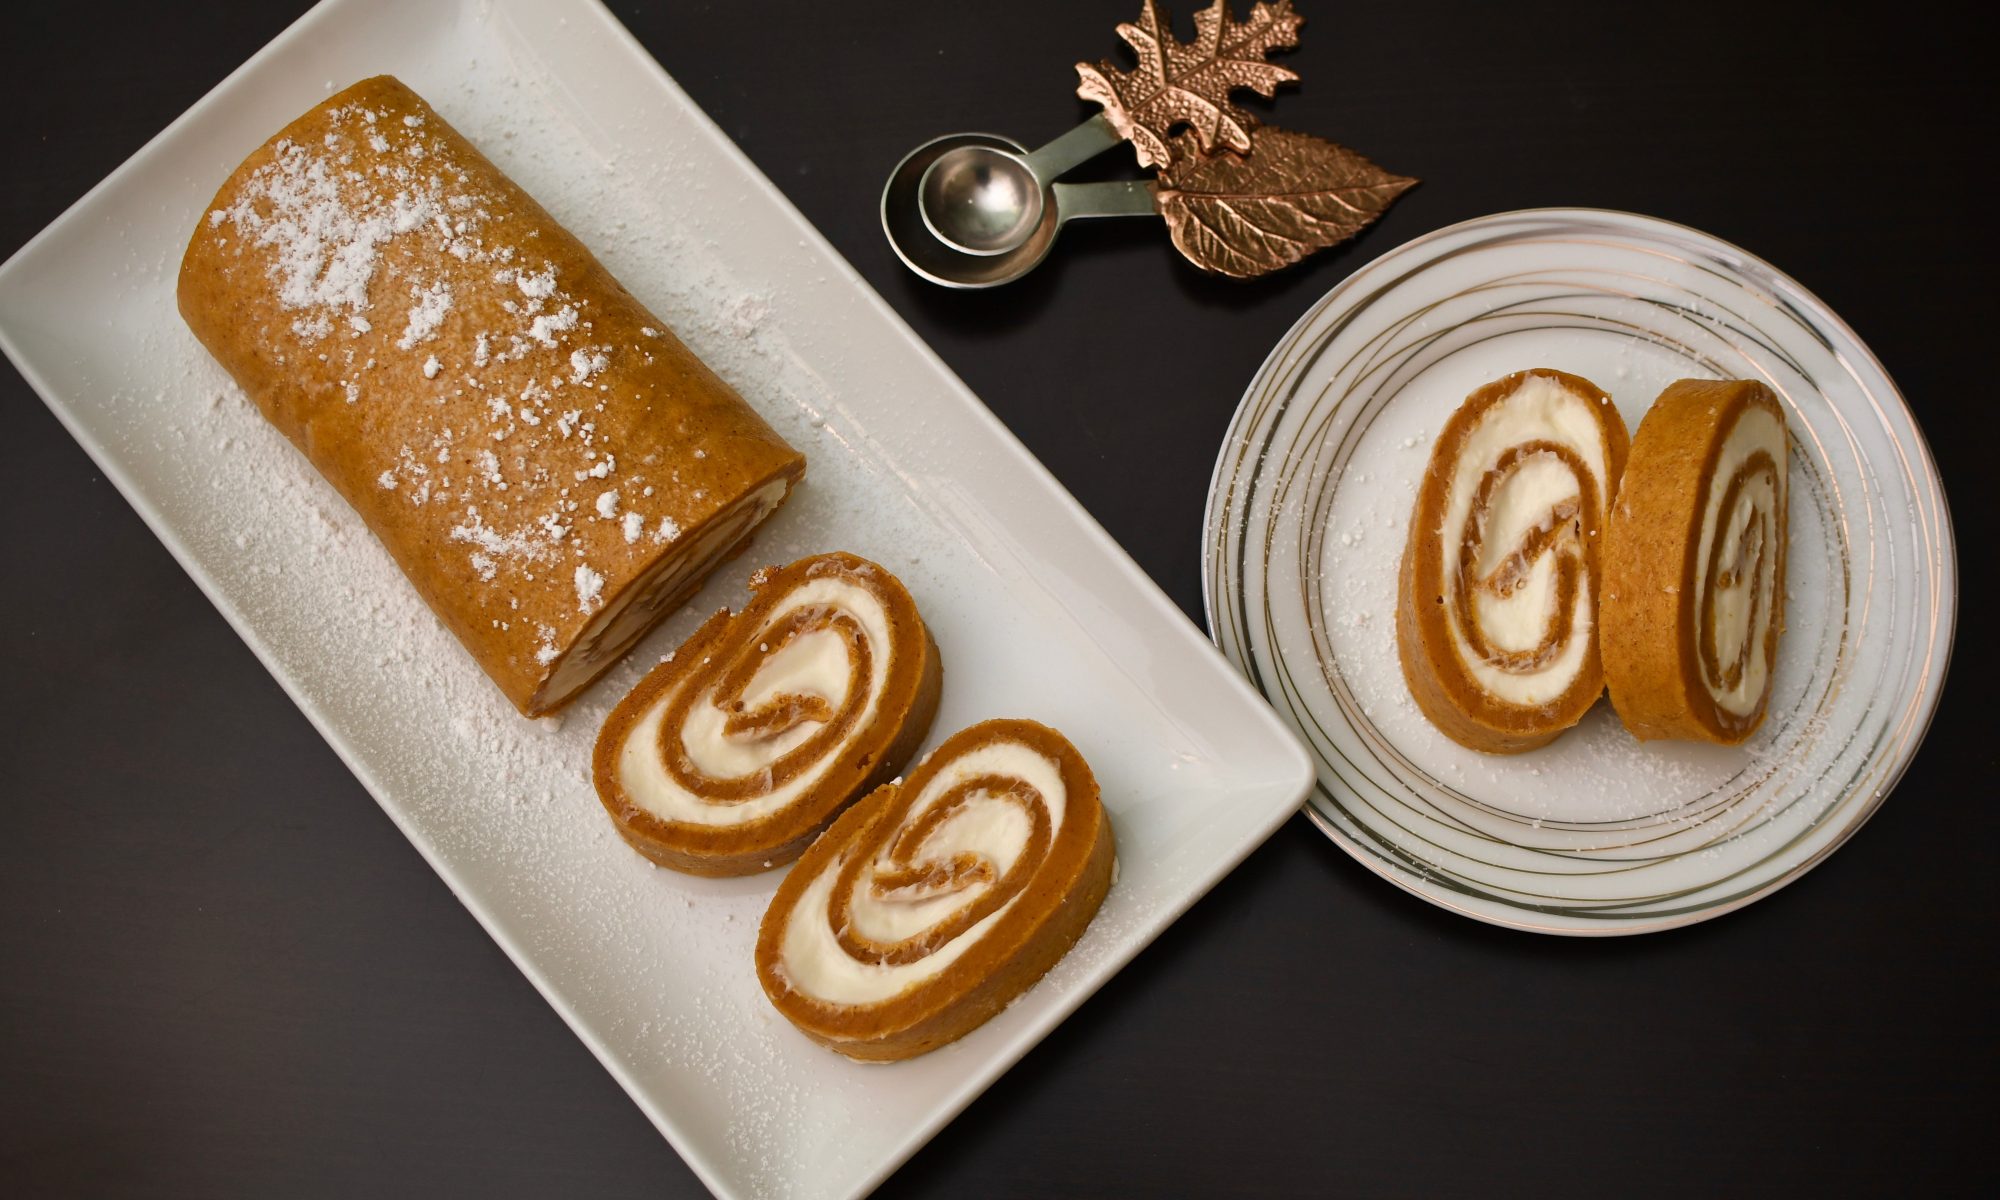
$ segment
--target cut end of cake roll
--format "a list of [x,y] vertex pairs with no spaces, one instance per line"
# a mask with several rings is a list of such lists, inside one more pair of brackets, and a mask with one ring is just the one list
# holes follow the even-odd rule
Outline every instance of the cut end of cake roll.
[[622,837],[648,859],[678,871],[707,876],[749,875],[793,861],[850,803],[902,769],[928,733],[942,691],[939,652],[908,591],[888,570],[854,555],[830,552],[757,574],[752,601],[738,613],[718,612],[612,710],[595,746],[593,773],[597,793]]
[[[559,710],[623,657],[633,644],[694,595],[715,568],[745,550],[760,525],[788,498],[797,476],[781,473],[719,511],[693,531],[677,531],[673,550],[661,554],[610,596],[600,595],[598,609],[567,649],[558,653],[524,709],[531,716]],[[537,650],[537,658],[546,656],[549,650]]]
[[782,883],[761,924],[755,955],[759,980],[774,1006],[809,1038],[860,1061],[897,1061],[928,1052],[962,1037],[998,1013],[1045,974],[1076,943],[1102,903],[1115,870],[1115,841],[1096,781],[1082,755],[1058,731],[1028,720],[993,720],[953,734],[903,781],[879,788],[841,817],[809,850]]
[[1414,508],[1399,577],[1397,653],[1418,709],[1442,732],[1463,745],[1487,753],[1519,753],[1542,746],[1579,721],[1604,689],[1597,639],[1601,547],[1607,514],[1625,466],[1629,435],[1611,397],[1585,379],[1553,370],[1535,369],[1506,376],[1473,392],[1447,422],[1434,447]]
[[1788,535],[1788,435],[1782,406],[1761,382],[1681,380],[1667,387],[1641,422],[1607,533],[1601,646],[1612,703],[1627,728],[1641,740],[1677,738],[1736,745],[1754,733],[1766,716],[1784,618],[1785,559]]

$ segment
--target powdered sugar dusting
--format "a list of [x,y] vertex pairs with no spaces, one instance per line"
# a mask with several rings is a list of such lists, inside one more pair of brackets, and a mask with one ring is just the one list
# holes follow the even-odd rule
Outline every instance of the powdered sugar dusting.
[[435,337],[438,329],[452,306],[452,292],[445,284],[439,283],[424,287],[412,287],[411,294],[415,301],[408,311],[404,333],[397,341],[398,348],[408,350]]
[[368,306],[368,290],[376,269],[378,247],[393,234],[390,216],[380,211],[357,211],[343,201],[337,163],[289,141],[278,147],[275,159],[252,175],[235,204],[209,213],[209,227],[219,229],[226,221],[234,224],[240,237],[278,252],[273,268],[280,301],[288,308],[342,308],[357,312]]
[[574,582],[579,610],[587,613],[595,611],[602,603],[601,594],[604,582],[603,576],[587,564],[580,564],[574,569]]
[[555,289],[555,275],[552,268],[546,268],[541,271],[533,273],[521,272],[516,275],[516,282],[522,294],[532,299],[544,299],[552,295]]
[[[451,506],[450,540],[466,546],[465,564],[481,582],[575,582],[577,604],[588,613],[600,603],[604,569],[584,563],[584,539],[569,537],[579,510],[618,523],[619,545],[638,543],[631,521],[673,523],[668,498],[637,476],[621,501],[618,487],[573,488],[578,483],[613,485],[620,472],[618,447],[600,419],[612,365],[638,349],[592,339],[586,302],[567,292],[560,268],[536,255],[532,236],[519,246],[500,240],[494,214],[512,203],[450,167],[450,147],[421,120],[398,121],[356,100],[326,114],[327,134],[314,142],[287,141],[241,185],[238,200],[209,214],[206,224],[229,244],[268,251],[270,278],[300,346],[341,371],[340,392],[348,403],[403,404],[403,385],[373,382],[385,363],[347,343],[392,320],[394,351],[409,354],[417,375],[440,384],[422,420],[392,461],[366,466],[382,487],[413,507]],[[513,628],[510,591],[482,595],[494,627]],[[453,329],[454,321],[488,326]]]
[[[1081,944],[1021,1006],[1040,1004],[1143,936],[1199,822],[1189,797],[1222,791],[1199,746],[1172,776],[1148,757],[1175,735],[1156,726],[1144,697],[1092,688],[1049,690],[1049,663],[1097,662],[1105,652],[1061,615],[1019,602],[1033,590],[1001,578],[906,489],[928,469],[923,418],[868,427],[871,364],[821,337],[815,289],[849,294],[837,268],[808,243],[767,276],[713,189],[682,192],[675,180],[733,177],[733,160],[710,151],[702,124],[654,126],[620,149],[617,123],[565,119],[573,94],[539,74],[542,57],[489,43],[519,34],[501,23],[463,25],[448,64],[411,81],[597,253],[666,322],[812,459],[812,481],[700,595],[580,700],[557,731],[521,719],[463,653],[343,501],[221,376],[173,315],[171,274],[187,232],[182,219],[135,281],[138,310],[120,313],[119,335],[143,349],[145,379],[104,380],[100,438],[186,540],[191,560],[310,709],[342,738],[370,786],[508,944],[558,989],[566,1017],[610,1049],[627,1079],[694,1138],[728,1185],[752,1195],[813,1194],[857,1180],[1021,1024],[1015,1012],[969,1042],[898,1068],[860,1068],[808,1042],[768,1009],[749,967],[757,923],[778,875],[707,881],[652,868],[616,837],[588,782],[591,745],[609,707],[719,605],[744,603],[743,581],[754,567],[837,546],[883,560],[914,590],[961,678],[981,680],[979,689],[948,689],[936,736],[1001,710],[1035,714],[1062,726],[1092,755],[1119,830],[1127,872]],[[444,552],[486,556],[497,570],[548,570],[571,591],[577,565],[570,527],[590,520],[599,491],[620,490],[616,537],[640,514],[644,539],[680,536],[672,521],[634,508],[646,492],[625,471],[666,486],[672,464],[630,463],[589,424],[591,396],[570,394],[568,357],[584,343],[560,345],[537,394],[506,394],[480,419],[399,446],[384,494],[398,503],[449,504],[460,534]],[[510,447],[531,433],[567,439],[599,484],[553,479],[562,507],[514,471]],[[354,316],[399,337],[408,327],[410,279],[388,279],[376,263],[378,312],[331,307],[325,349],[336,351]],[[489,361],[531,345],[537,318],[562,317],[561,279],[541,307],[518,287],[513,323],[483,330]],[[411,375],[433,349],[444,362],[436,390],[460,386],[468,365],[440,341],[408,350]],[[455,245],[477,262],[477,210],[446,207]],[[394,395],[356,365],[356,404],[380,404]],[[545,664],[557,658],[554,629],[533,629],[530,653]],[[495,455],[461,467],[458,450],[477,443]],[[729,306],[747,296],[766,302],[760,320]],[[401,236],[442,238],[434,223]],[[651,342],[607,351],[642,355]]]
[[527,335],[541,345],[552,348],[558,345],[558,335],[576,328],[579,319],[576,307],[565,305],[554,313],[538,315],[531,321]]
[[609,356],[601,350],[577,349],[570,354],[571,373],[569,381],[573,384],[586,384],[596,375],[607,369],[610,364]]

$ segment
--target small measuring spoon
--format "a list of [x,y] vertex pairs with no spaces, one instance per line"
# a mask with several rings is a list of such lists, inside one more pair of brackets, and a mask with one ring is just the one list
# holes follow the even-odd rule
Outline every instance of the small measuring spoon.
[[1101,113],[1031,153],[1021,154],[987,144],[960,144],[945,150],[925,169],[918,186],[920,212],[927,226],[941,241],[967,254],[996,255],[1013,251],[1033,235],[1042,218],[1050,188],[1060,176],[1122,140]]
[[[923,184],[926,175],[943,157],[971,147],[1024,163],[1034,158],[1018,142],[993,134],[965,133],[942,136],[916,148],[897,165],[884,188],[880,217],[891,246],[909,269],[940,286],[984,289],[1020,278],[1044,260],[1063,224],[1072,219],[1157,214],[1151,184],[1140,180],[1073,184],[1050,183],[1033,189],[1034,223],[1009,219],[993,224],[1010,230],[1020,223],[1027,229],[1011,247],[998,238],[983,244],[998,247],[974,253],[939,235],[924,207]],[[1067,147],[1063,154],[1042,161],[1061,162],[1064,156],[1079,154],[1063,170],[1104,149],[1084,150],[1104,134],[1092,129],[1102,118],[1094,118],[1043,149]]]

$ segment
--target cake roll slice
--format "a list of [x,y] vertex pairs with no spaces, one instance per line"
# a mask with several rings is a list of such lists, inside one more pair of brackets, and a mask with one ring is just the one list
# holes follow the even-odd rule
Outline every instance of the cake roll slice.
[[830,552],[753,577],[754,598],[738,614],[718,613],[613,709],[595,746],[593,776],[600,799],[622,837],[647,858],[677,871],[710,876],[751,874],[792,861],[851,802],[901,770],[926,737],[940,699],[941,667],[937,648],[905,585],[880,566],[850,554]]
[[1001,1011],[1067,953],[1095,915],[1114,877],[1115,843],[1096,781],[1081,754],[1057,731],[1028,720],[993,720],[962,730],[937,747],[905,780],[879,788],[846,812],[809,850],[782,882],[760,926],[756,950],[757,976],[774,1006],[807,1036],[854,1060],[904,1060],[955,1041]]
[[1639,426],[1607,532],[1601,648],[1612,703],[1627,728],[1639,739],[1679,738],[1733,744],[1747,739],[1765,719],[1784,620],[1785,561],[1788,535],[1788,438],[1784,412],[1772,391],[1761,382],[1680,380],[1662,392]]
[[801,478],[805,461],[609,273],[583,245],[411,90],[388,76],[367,79],[325,100],[250,155],[224,183],[195,230],[178,274],[178,306],[188,326],[262,411],[360,515],[432,610],[517,708],[530,716],[562,707],[698,586],[716,563],[740,549]]
[[1401,666],[1416,705],[1441,732],[1474,750],[1516,754],[1544,745],[1580,720],[1605,687],[1596,639],[1604,521],[1625,467],[1629,434],[1610,397],[1585,379],[1553,370],[1535,369],[1506,376],[1474,391],[1448,421],[1437,439],[1419,490],[1401,564],[1396,629]]

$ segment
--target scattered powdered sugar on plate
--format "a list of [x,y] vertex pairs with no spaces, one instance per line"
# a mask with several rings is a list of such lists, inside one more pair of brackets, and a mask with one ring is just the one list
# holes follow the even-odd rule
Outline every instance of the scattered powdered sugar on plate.
[[[389,813],[615,1069],[748,1192],[815,1193],[826,1179],[861,1178],[1020,1031],[1018,1013],[954,1049],[890,1069],[860,1067],[811,1044],[768,1008],[754,977],[749,948],[780,871],[739,880],[702,880],[655,868],[619,841],[589,782],[592,743],[610,706],[720,605],[741,606],[754,569],[837,547],[884,562],[913,590],[958,676],[981,686],[948,690],[932,740],[987,716],[1036,714],[1087,744],[1119,832],[1124,874],[1082,942],[1029,1001],[1089,980],[1186,899],[1186,878],[1233,817],[1204,798],[1226,793],[1237,764],[1201,743],[1170,764],[1160,759],[1191,737],[1051,597],[1025,582],[1028,568],[967,541],[989,515],[956,491],[960,458],[935,458],[926,417],[850,396],[843,381],[865,375],[830,336],[829,301],[852,310],[854,294],[803,238],[796,267],[746,280],[742,264],[765,261],[730,243],[741,214],[709,191],[706,176],[729,169],[694,128],[648,129],[641,153],[573,109],[577,100],[501,22],[468,24],[429,67],[398,72],[595,251],[627,286],[810,459],[807,482],[753,544],[557,720],[521,719],[442,627],[356,516],[219,371],[173,313],[173,279],[188,230],[179,222],[103,276],[124,290],[88,335],[132,350],[76,368],[93,405],[91,430],[226,612]],[[392,311],[365,312],[351,302],[398,223],[432,215],[414,192],[404,208],[326,221],[309,251],[314,182],[308,169],[296,185],[295,319],[330,343],[363,323],[409,341],[417,362],[447,356],[433,335],[452,298],[419,279]],[[501,524],[491,503],[467,503],[443,552],[548,566],[592,603],[591,569],[563,555],[564,530],[577,521],[608,520],[623,538],[671,541],[683,531],[641,509],[648,490],[611,451],[567,484],[577,505],[530,529]],[[473,349],[475,367],[511,350],[510,335],[542,345],[576,325],[552,272],[518,271],[520,330],[494,330]],[[438,495],[438,446],[411,445],[372,484],[414,504]],[[556,402],[510,397],[494,420],[583,438],[588,410]],[[564,392],[604,368],[581,345],[562,350]],[[463,364],[440,363],[439,381],[453,379]]]
[[[1601,700],[1577,726],[1544,748],[1513,756],[1486,755],[1457,745],[1433,728],[1412,700],[1400,666],[1396,638],[1398,574],[1416,496],[1437,432],[1475,381],[1421,376],[1401,389],[1363,433],[1344,476],[1330,481],[1334,498],[1326,516],[1319,571],[1322,627],[1342,681],[1367,722],[1402,755],[1449,789],[1526,820],[1554,846],[1588,845],[1591,838],[1543,828],[1571,823],[1630,823],[1693,831],[1714,815],[1698,799],[1725,785],[1789,736],[1781,714],[1799,705],[1810,681],[1813,650],[1824,629],[1823,616],[1794,603],[1786,650],[1781,654],[1771,710],[1779,715],[1739,748],[1677,742],[1641,743],[1626,732],[1607,700]],[[1583,343],[1565,355],[1519,351],[1523,363],[1550,361],[1591,378],[1609,381],[1631,428],[1661,386],[1687,372],[1683,363],[1658,355],[1634,367],[1629,349],[1616,355],[1627,368],[1618,378],[1577,354],[1605,353],[1598,343]],[[1792,591],[1827,578],[1828,544],[1819,511],[1806,504],[1792,505]]]

